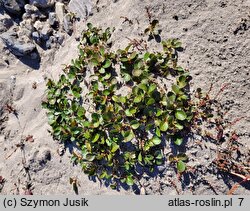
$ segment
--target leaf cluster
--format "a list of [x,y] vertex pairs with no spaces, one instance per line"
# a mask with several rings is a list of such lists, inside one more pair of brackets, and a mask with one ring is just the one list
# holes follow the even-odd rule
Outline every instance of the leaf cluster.
[[[79,148],[78,152],[73,152],[72,161],[80,165],[85,173],[91,176],[95,176],[109,182],[114,189],[121,182],[131,186],[142,176],[144,172],[154,171],[157,166],[165,163],[164,147],[172,141],[177,147],[183,144],[183,140],[189,129],[193,114],[188,88],[190,79],[189,73],[177,65],[177,52],[181,43],[174,39],[162,42],[162,52],[136,51],[129,45],[124,49],[112,51],[109,41],[113,29],[107,28],[105,32],[89,23],[87,29],[83,32],[81,41],[79,45],[79,57],[66,66],[63,73],[58,81],[48,80],[47,87],[47,101],[43,102],[43,106],[48,110],[48,118],[54,138],[63,142],[74,141]],[[174,77],[174,81],[170,89],[162,88],[156,79]],[[184,172],[183,166],[179,167],[181,163],[177,161],[177,167],[180,172]],[[86,103],[91,103],[93,110],[86,109]],[[127,94],[121,93],[121,88],[127,88]],[[86,73],[90,74],[89,80],[85,81]],[[85,85],[89,88],[88,92],[84,93]]]

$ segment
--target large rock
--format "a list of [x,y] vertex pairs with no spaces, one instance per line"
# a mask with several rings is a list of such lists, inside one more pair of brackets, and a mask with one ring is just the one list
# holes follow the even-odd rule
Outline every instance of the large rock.
[[16,33],[14,32],[4,32],[6,33],[2,33],[0,36],[5,44],[12,53],[17,56],[23,56],[28,55],[33,52],[36,48],[36,47],[33,43],[29,42],[25,42],[24,40],[18,39],[18,37]]
[[0,1],[3,5],[6,10],[7,11],[15,15],[21,15],[22,13],[22,9],[23,9],[25,4],[25,0],[0,0]]
[[47,8],[53,6],[55,4],[55,0],[29,0],[30,4],[32,4],[36,6],[37,7],[43,8]]
[[72,0],[70,1],[68,6],[70,11],[76,14],[77,17],[85,19],[83,18],[85,18],[92,14],[92,1],[90,0]]

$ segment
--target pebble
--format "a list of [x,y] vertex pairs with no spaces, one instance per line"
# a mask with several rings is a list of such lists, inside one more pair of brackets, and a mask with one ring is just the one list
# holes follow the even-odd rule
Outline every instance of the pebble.
[[71,18],[69,14],[66,14],[64,18],[63,25],[64,30],[69,34],[71,34],[73,31],[73,24],[71,20]]
[[39,8],[47,8],[53,6],[55,2],[55,0],[29,0],[29,3],[34,5]]
[[39,32],[36,31],[32,33],[32,37],[33,39],[36,43],[40,43],[40,37]]
[[43,26],[42,22],[38,20],[38,22],[37,20],[34,24],[34,28],[38,31],[42,30]]
[[49,20],[48,18],[50,26],[52,26],[56,25],[57,21],[57,17],[55,12],[50,12],[49,15]]

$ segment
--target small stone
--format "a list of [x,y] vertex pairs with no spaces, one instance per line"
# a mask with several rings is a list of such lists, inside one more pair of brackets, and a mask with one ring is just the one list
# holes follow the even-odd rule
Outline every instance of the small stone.
[[13,75],[11,76],[10,77],[10,78],[13,84],[14,82],[15,84],[16,79],[17,78]]
[[53,30],[47,22],[43,27],[41,31],[40,32],[41,38],[44,40],[48,40],[50,35],[53,33]]
[[55,5],[55,12],[58,19],[60,23],[63,23],[65,14],[65,10],[64,6],[65,7],[63,3],[57,2]]
[[50,12],[49,15],[49,20],[48,18],[50,26],[53,26],[57,24],[57,17],[55,12]]
[[169,177],[173,177],[173,172],[169,170],[167,172],[166,170],[166,175]]
[[34,24],[34,28],[38,31],[40,31],[43,27],[43,26],[42,22],[38,20],[38,22],[37,20]]
[[55,36],[57,40],[57,44],[58,42],[61,46],[63,42],[65,37],[64,36],[63,34],[56,34]]
[[36,43],[40,43],[40,37],[39,32],[36,31],[32,33],[32,37],[33,39]]
[[46,47],[47,49],[51,49],[51,44],[52,44],[50,39],[46,41]]
[[23,20],[30,19],[31,17],[31,15],[27,13],[24,13],[22,17]]
[[60,147],[57,151],[59,156],[63,156],[65,152],[65,148],[64,147]]
[[24,7],[25,10],[27,14],[32,14],[40,11],[38,9],[36,6],[28,4],[27,3]]
[[160,173],[164,172],[166,168],[167,167],[160,165],[162,166],[157,166],[157,168],[159,172]]
[[207,160],[209,160],[210,156],[209,158],[209,155],[206,154],[205,156],[204,154],[204,158]]
[[145,189],[146,188],[142,187],[140,189],[140,195],[145,195],[146,193]]
[[34,29],[32,22],[32,20],[30,19],[25,19],[27,20],[23,20],[20,24],[20,26],[24,27],[30,31],[32,32]]
[[32,4],[40,8],[45,8],[52,7],[54,5],[55,1],[56,0],[29,0],[30,4]]
[[71,16],[68,14],[66,14],[64,18],[63,25],[65,31],[69,34],[71,34],[73,31],[73,24],[71,20]]

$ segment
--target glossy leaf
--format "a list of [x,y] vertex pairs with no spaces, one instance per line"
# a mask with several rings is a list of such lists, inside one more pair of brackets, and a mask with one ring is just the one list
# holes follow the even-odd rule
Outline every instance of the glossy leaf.
[[158,145],[161,144],[161,139],[159,137],[155,136],[152,138],[152,143],[153,141],[154,145]]
[[166,131],[167,131],[169,126],[167,121],[162,121],[164,122],[161,122],[160,126],[160,130],[165,132]]
[[182,173],[183,172],[186,170],[186,164],[182,161],[181,160],[177,162],[177,166],[178,172]]
[[183,138],[181,137],[177,137],[174,142],[176,145],[180,146],[183,142]]
[[177,119],[182,121],[186,119],[187,117],[187,115],[183,110],[179,109],[177,111],[176,109],[175,116]]

